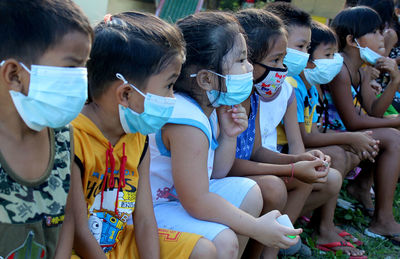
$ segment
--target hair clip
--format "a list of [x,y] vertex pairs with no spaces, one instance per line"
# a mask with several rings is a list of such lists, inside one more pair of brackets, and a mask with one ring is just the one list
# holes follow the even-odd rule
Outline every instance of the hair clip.
[[110,14],[106,14],[104,17],[104,22],[107,23],[112,21],[112,15]]
[[5,62],[5,60],[3,60],[0,64],[1,67]]
[[190,76],[188,77],[192,78],[197,77],[197,74],[190,74]]

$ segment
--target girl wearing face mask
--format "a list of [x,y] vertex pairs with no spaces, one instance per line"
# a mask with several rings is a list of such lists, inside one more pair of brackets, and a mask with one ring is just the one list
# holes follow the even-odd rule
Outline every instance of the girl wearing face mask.
[[252,92],[253,68],[247,59],[246,41],[240,26],[231,14],[204,12],[189,16],[177,22],[186,42],[187,56],[180,76],[175,85],[177,102],[171,118],[163,129],[150,137],[151,161],[150,171],[155,215],[159,227],[165,227],[199,234],[212,241],[216,248],[218,258],[240,258],[249,237],[269,246],[285,248],[296,243],[300,238],[290,239],[286,235],[298,235],[302,231],[288,228],[279,224],[275,219],[281,214],[277,210],[259,217],[262,207],[261,191],[253,180],[237,177],[226,177],[233,163],[236,146],[236,137],[247,128],[247,118],[244,108],[240,105]]
[[[396,63],[389,58],[377,57],[374,52],[382,56],[384,49],[383,37],[380,31],[381,20],[378,14],[370,8],[360,6],[341,11],[333,20],[332,26],[338,37],[340,53],[344,59],[342,68],[337,76],[327,86],[332,98],[329,107],[329,116],[333,115],[337,119],[334,123],[335,129],[340,130],[346,129],[350,131],[365,130],[372,131],[372,137],[379,141],[379,152],[376,158],[374,175],[375,187],[375,210],[370,226],[366,231],[369,236],[388,238],[394,243],[399,244],[400,239],[397,234],[400,233],[400,224],[395,221],[392,211],[392,204],[395,189],[400,170],[399,150],[400,140],[400,133],[397,129],[400,125],[400,118],[382,118],[383,114],[392,101],[393,97],[399,86],[400,78]],[[377,99],[370,86],[371,79],[368,66],[362,67],[365,63],[371,65],[380,70],[389,72],[391,80],[382,96]],[[370,185],[366,184],[358,184],[352,193],[366,207],[370,209],[373,205],[369,192]],[[361,174],[358,178],[363,175],[368,176],[367,174]]]
[[[248,58],[254,65],[254,90],[250,98],[243,102],[249,117],[249,128],[238,137],[235,162],[230,173],[232,175],[247,176],[257,181],[262,189],[264,200],[264,212],[276,208],[288,214],[293,223],[302,212],[309,212],[336,196],[340,189],[341,179],[339,172],[333,169],[316,165],[326,158],[329,162],[329,157],[325,157],[320,151],[312,151],[295,155],[280,154],[275,151],[277,146],[276,127],[288,111],[294,108],[294,115],[296,115],[296,104],[293,88],[284,82],[288,68],[282,63],[286,53],[287,39],[287,34],[280,19],[267,11],[250,9],[241,11],[236,15],[247,34],[249,47],[253,50]],[[264,257],[276,256],[279,250],[266,246],[262,252]],[[280,252],[287,255],[296,253],[296,246]],[[283,196],[279,194],[279,189],[287,189],[287,194]],[[251,256],[258,257],[260,251],[256,249]],[[333,215],[334,208],[328,208]],[[268,163],[278,163],[284,165],[274,165]],[[297,244],[298,251],[302,244]],[[293,123],[297,123],[296,116]],[[253,249],[258,247],[255,244]],[[286,196],[285,200],[281,199]],[[332,222],[332,218],[328,219]]]

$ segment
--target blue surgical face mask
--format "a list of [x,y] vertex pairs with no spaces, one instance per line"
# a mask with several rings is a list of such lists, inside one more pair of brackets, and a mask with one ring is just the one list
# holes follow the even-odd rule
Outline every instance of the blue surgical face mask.
[[[227,92],[222,92],[217,90],[213,90],[207,91],[207,95],[210,102],[214,107],[218,107],[222,105],[236,105],[241,103],[248,98],[251,93],[252,89],[253,81],[253,72],[243,74],[233,75],[222,75],[212,71],[208,70],[210,72],[225,79],[225,81]],[[191,77],[196,77],[198,74],[192,74]]]
[[296,76],[300,74],[305,68],[309,59],[309,54],[295,49],[289,48],[287,48],[287,53],[283,61],[283,63],[287,66],[288,70],[288,76]]
[[[30,71],[24,64],[20,63],[25,70],[30,73],[30,82],[27,96],[19,92],[9,90],[10,94],[14,104],[19,114],[27,126],[33,130],[40,131],[45,127],[58,128],[66,125],[78,116],[84,105],[87,98],[88,85],[87,84],[87,68],[74,68],[60,67],[36,65],[32,65]],[[4,64],[3,60],[0,65]]]
[[335,53],[333,59],[318,59],[313,61],[315,68],[309,69],[308,68],[304,69],[304,74],[306,79],[311,85],[322,84],[326,84],[332,81],[335,76],[339,73],[342,67],[343,63],[343,57],[339,53]]
[[375,52],[369,48],[367,47],[361,47],[356,39],[355,40],[356,44],[360,51],[360,56],[363,61],[372,65],[375,65],[376,61],[383,56]]
[[175,98],[165,97],[156,95],[149,93],[145,94],[138,89],[133,85],[128,82],[121,74],[117,73],[116,77],[124,82],[124,84],[127,84],[140,94],[145,97],[144,104],[144,111],[139,114],[134,111],[130,108],[119,105],[119,111],[120,121],[123,128],[126,133],[134,133],[138,132],[144,135],[157,132],[159,130],[165,125],[172,114],[176,100]]
[[265,68],[266,69],[264,73],[259,79],[254,82],[254,86],[261,99],[261,100],[266,101],[270,98],[274,96],[280,89],[287,75],[288,70],[287,67],[283,68],[278,68],[270,67],[260,63],[256,63],[259,65]]

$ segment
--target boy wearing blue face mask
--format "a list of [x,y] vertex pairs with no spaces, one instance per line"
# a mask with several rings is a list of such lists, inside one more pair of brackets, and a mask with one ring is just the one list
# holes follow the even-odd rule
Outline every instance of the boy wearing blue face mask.
[[112,16],[108,14],[104,20],[95,27],[95,38],[88,63],[89,101],[77,118],[73,121],[75,145],[75,165],[82,174],[83,191],[87,206],[79,210],[86,216],[86,222],[78,222],[82,225],[89,223],[90,232],[83,230],[77,230],[76,235],[75,250],[79,256],[93,257],[90,247],[96,249],[100,246],[108,258],[192,258],[213,257],[215,248],[211,243],[198,235],[165,229],[158,229],[154,217],[149,180],[149,153],[147,135],[161,129],[172,114],[176,100],[173,96],[173,86],[179,74],[185,55],[184,43],[181,35],[176,28],[151,15],[135,12],[127,12]]
[[71,170],[73,148],[72,129],[67,124],[78,115],[87,97],[87,78],[85,64],[89,54],[93,32],[87,19],[78,7],[71,1],[52,0],[30,1],[19,0],[11,1],[1,0],[0,5],[0,34],[2,38],[0,45],[0,104],[1,108],[0,131],[0,233],[0,258],[39,258],[69,257],[72,247],[74,228],[74,218],[72,206],[73,196],[79,185],[79,175]]

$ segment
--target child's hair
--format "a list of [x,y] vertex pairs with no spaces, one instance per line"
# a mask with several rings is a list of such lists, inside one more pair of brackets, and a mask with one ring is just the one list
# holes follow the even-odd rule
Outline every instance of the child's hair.
[[142,89],[150,76],[155,75],[163,71],[167,66],[180,57],[184,62],[185,52],[185,46],[182,35],[176,27],[161,20],[153,15],[137,12],[126,12],[112,16],[109,15],[95,27],[95,38],[87,65],[88,71],[89,97],[89,101],[99,97],[105,92],[112,82],[118,80],[115,73],[120,73],[130,82],[140,89]]
[[330,26],[334,29],[338,38],[339,44],[339,51],[342,51],[346,45],[346,39],[347,35],[352,35],[354,39],[356,39],[368,33],[374,32],[376,30],[381,28],[382,23],[378,13],[372,9],[368,7],[364,6],[358,6],[343,10],[335,17]]
[[327,26],[319,22],[315,21],[313,21],[311,27],[311,38],[310,49],[309,47],[308,52],[310,55],[310,60],[314,60],[313,54],[316,48],[321,44],[337,44],[337,41],[336,36],[332,29],[331,29]]
[[394,9],[395,5],[393,0],[359,0],[358,5],[364,5],[370,7],[376,11],[379,14],[382,21],[383,25],[387,24],[391,25],[394,21]]
[[267,55],[270,50],[274,45],[278,37],[287,35],[284,25],[280,18],[273,14],[267,11],[258,9],[244,9],[246,10],[239,11],[236,16],[247,35],[248,41],[248,47],[249,51],[248,58],[252,63],[259,62]]
[[311,22],[312,20],[310,14],[309,14],[303,10],[289,3],[281,2],[274,2],[276,3],[271,3],[267,5],[266,5],[264,9],[276,15],[280,18],[281,18],[286,27],[292,26],[311,27]]
[[[186,44],[187,52],[186,61],[182,68],[180,76],[175,84],[175,91],[185,93],[196,100],[200,94],[197,87],[196,78],[191,78],[190,75],[195,74],[202,69],[210,70],[223,75],[223,66],[225,62],[224,56],[233,48],[237,35],[244,32],[234,15],[228,13],[218,12],[201,12],[196,14],[188,16],[178,21],[177,25],[182,31]],[[222,81],[220,77],[219,84],[219,90],[222,90]]]
[[93,32],[88,20],[79,7],[70,0],[0,0],[0,33],[1,37],[0,48],[0,61],[10,58],[14,58],[26,64],[33,64],[50,48],[59,43],[66,34],[73,31],[78,31],[88,35],[93,39]]

